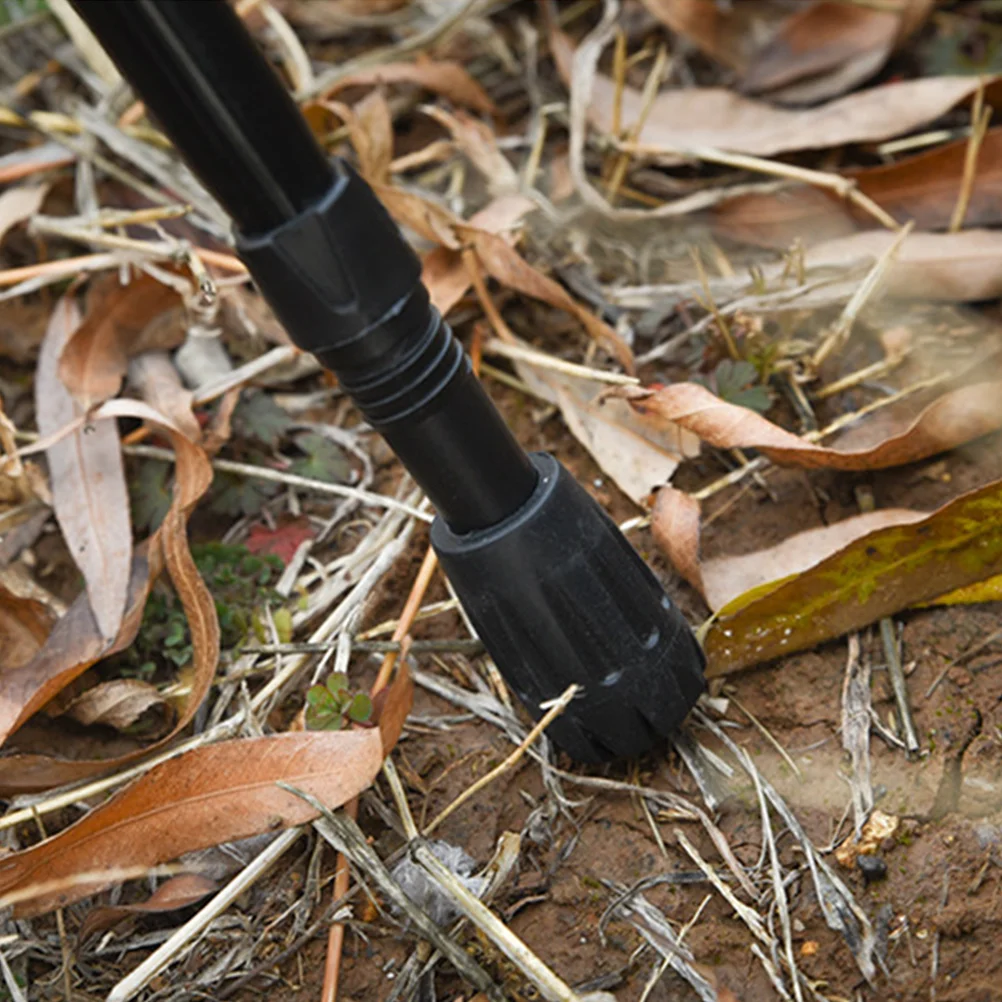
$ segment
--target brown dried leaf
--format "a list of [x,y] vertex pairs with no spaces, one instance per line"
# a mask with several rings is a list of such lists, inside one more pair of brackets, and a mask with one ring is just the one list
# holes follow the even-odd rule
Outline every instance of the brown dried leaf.
[[483,177],[492,196],[496,198],[518,190],[519,186],[518,173],[498,146],[496,135],[491,128],[484,123],[463,112],[453,114],[434,106],[428,106],[423,110],[451,133],[456,144]]
[[925,514],[905,509],[887,509],[866,513],[829,525],[806,530],[789,537],[775,546],[741,555],[700,560],[699,504],[688,495],[674,488],[664,488],[658,492],[652,516],[652,531],[657,542],[683,576],[700,591],[711,609],[716,612],[741,595],[773,582],[804,572],[856,540],[877,529],[921,520]]
[[[422,280],[428,290],[433,304],[444,317],[459,302],[470,288],[471,280],[461,252],[444,246],[435,248],[426,255],[423,261]],[[527,214],[535,209],[535,203],[523,195],[509,194],[494,200],[470,218],[469,225],[498,234],[511,242],[515,240],[519,226]]]
[[110,727],[118,731],[125,731],[134,726],[140,718],[153,709],[158,710],[160,723],[158,736],[162,736],[172,718],[169,703],[154,686],[140,680],[122,678],[100,683],[89,689],[72,701],[65,711],[65,715],[86,726],[99,725]]
[[192,408],[193,392],[184,387],[177,369],[166,352],[150,351],[132,358],[128,365],[129,382],[137,389],[140,397],[156,411],[168,417],[188,439],[194,442],[201,441],[202,430]]
[[725,7],[714,0],[641,0],[649,12],[673,31],[686,37],[703,52],[723,65],[743,74],[750,57],[769,37],[777,25],[788,13],[784,6],[771,0],[748,0]]
[[466,106],[483,113],[494,115],[498,111],[489,96],[465,68],[456,62],[420,59],[415,62],[386,63],[380,66],[359,70],[339,79],[324,95],[329,98],[350,87],[361,86],[376,86],[400,83],[414,84],[447,98],[455,104]]
[[[316,813],[305,801],[275,785],[281,779],[315,796],[332,809],[362,792],[378,774],[384,756],[378,729],[353,731],[288,733],[261,738],[228,741],[195,749],[159,765],[77,823],[33,847],[0,860],[0,895],[34,884],[112,868],[152,866],[169,861],[191,851],[311,820]],[[98,892],[109,883],[98,879],[20,904],[18,914],[33,916]]]
[[680,383],[653,390],[630,386],[612,389],[608,395],[626,398],[639,413],[655,416],[689,430],[710,444],[720,448],[751,448],[759,450],[777,464],[812,469],[867,470],[882,469],[916,461],[963,444],[1002,426],[1002,390],[997,380],[966,386],[947,392],[927,406],[905,430],[865,449],[843,450],[812,444],[781,428],[750,409],[725,402],[697,383]]
[[699,440],[680,428],[645,418],[634,412],[624,400],[601,397],[604,385],[587,379],[538,367],[526,362],[514,361],[514,366],[519,376],[540,397],[559,407],[568,428],[617,486],[639,506],[644,507],[653,490],[668,481],[682,460],[699,454]]
[[[912,232],[905,237],[888,268],[881,287],[884,293],[893,297],[951,302],[970,302],[994,299],[1002,295],[1002,233],[992,230],[972,229],[954,233],[930,233]],[[888,231],[868,231],[818,245],[809,249],[805,256],[806,267],[846,266],[852,263],[873,263],[885,254],[897,235]]]
[[[871,226],[873,220],[831,191],[807,187],[795,187],[775,193],[752,193],[721,202],[712,209],[716,231],[730,238],[765,247],[786,248],[797,238],[809,245],[846,236]],[[900,223],[912,221],[918,230],[940,230],[948,227],[960,193],[968,140],[962,139],[888,165],[841,172],[856,183],[857,189],[877,203]],[[994,225],[1002,222],[1002,128],[989,130],[980,148],[965,224],[970,227]]]
[[[798,150],[834,148],[845,144],[882,141],[915,130],[972,97],[980,85],[977,77],[943,76],[910,81],[892,82],[848,95],[815,109],[786,109],[743,97],[723,88],[691,88],[660,91],[636,141],[651,147],[665,146],[664,160],[678,162],[678,150],[705,147],[765,156]],[[588,103],[588,118],[603,134],[611,131],[616,94],[615,83],[608,77],[596,75]],[[551,50],[563,81],[570,86],[575,48],[569,37],[555,30],[551,35]],[[625,129],[639,119],[643,106],[642,92],[629,86],[623,90],[621,121]],[[997,77],[986,81],[986,99],[994,106],[998,101]]]
[[[292,732],[263,738],[231,740],[195,749],[157,766],[69,828],[35,846],[0,860],[0,896],[46,881],[51,882],[101,870],[153,866],[192,851],[311,821],[317,812],[301,798],[278,787],[279,780],[312,795],[333,809],[367,789],[380,770],[384,757],[397,740],[412,699],[412,683],[405,669],[382,698],[380,727],[335,732],[319,731]],[[95,893],[113,881],[97,879],[45,893],[16,907],[19,915],[36,915]]]
[[114,272],[94,282],[88,294],[86,316],[66,344],[59,359],[58,376],[85,409],[118,394],[131,355],[145,351],[177,347],[183,340],[183,328],[178,324],[156,325],[154,337],[139,337],[156,318],[179,306],[182,297],[174,289],[144,273],[123,286]]
[[98,934],[112,928],[128,918],[144,914],[158,914],[178,910],[192,905],[215,891],[219,885],[215,880],[200,874],[180,874],[166,881],[144,902],[125,905],[93,907],[82,922],[77,935],[77,942],[82,945]]
[[51,617],[45,605],[31,598],[19,597],[0,584],[0,673],[16,669],[30,660],[44,643],[51,627]]
[[622,366],[626,372],[632,374],[635,370],[632,352],[627,344],[612,328],[570,297],[563,287],[531,266],[500,236],[461,223],[456,229],[476,252],[478,260],[488,274],[503,285],[556,307],[576,317],[591,337]]
[[202,448],[189,440],[174,424],[139,401],[113,400],[101,406],[91,417],[97,426],[119,417],[132,417],[155,424],[170,436],[177,459],[173,502],[159,529],[133,559],[126,612],[119,634],[110,643],[100,634],[85,595],[81,595],[53,629],[44,646],[32,660],[17,670],[0,675],[0,742],[5,741],[38,710],[97,661],[130,645],[138,630],[149,589],[166,566],[181,601],[191,631],[194,654],[193,677],[188,698],[171,733],[158,742],[113,759],[64,760],[46,755],[10,754],[0,757],[0,792],[5,794],[43,789],[81,779],[138,757],[165,743],[189,724],[210,687],[219,655],[219,632],[213,599],[197,571],[188,548],[186,522],[194,506],[211,484],[212,469]]
[[[911,606],[947,599],[957,589],[995,577],[1002,572],[1002,482],[996,482],[958,498],[930,514],[872,530],[800,573],[795,573],[744,592],[721,609],[709,627],[704,644],[708,660],[707,676],[712,678],[784,656],[863,627]],[[692,561],[698,550],[698,504],[691,498],[668,487],[659,492],[654,515],[659,543],[669,545],[689,557],[688,577],[693,575]],[[681,543],[674,534],[684,522],[688,539]]]
[[753,93],[772,91],[811,79],[809,92],[801,89],[771,95],[774,100],[823,100],[844,92],[878,71],[896,46],[922,23],[931,11],[933,0],[900,0],[895,11],[825,0],[813,3],[795,12],[785,20],[771,40],[751,57],[743,82],[745,89]]
[[[129,500],[117,427],[113,421],[84,424],[47,451],[54,510],[68,548],[85,579],[87,595],[101,636],[108,641],[118,634],[125,610],[132,559],[132,538]],[[36,414],[40,434],[45,437],[75,421],[84,411],[57,376],[58,361],[68,341],[79,331],[79,315],[72,300],[66,297],[56,305],[41,349],[35,381]]]
[[31,218],[38,212],[49,190],[49,184],[25,185],[8,189],[0,195],[0,242],[12,227]]

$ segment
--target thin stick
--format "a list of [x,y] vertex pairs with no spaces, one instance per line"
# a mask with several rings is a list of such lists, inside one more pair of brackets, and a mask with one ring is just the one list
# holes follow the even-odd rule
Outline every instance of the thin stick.
[[428,836],[448,817],[471,798],[518,763],[535,740],[542,734],[546,727],[564,711],[578,691],[579,686],[572,684],[567,688],[509,756],[488,773],[483,776],[462,792],[425,827],[423,835]]
[[192,400],[193,406],[201,406],[222,396],[231,390],[241,386],[260,376],[271,369],[292,361],[303,353],[293,346],[280,346],[269,350],[262,355],[238,367],[231,372],[195,391]]
[[[418,612],[437,565],[437,556],[430,545],[407,599],[402,613],[392,635],[392,640],[397,643],[403,643]],[[325,964],[324,982],[322,987],[321,1002],[332,1002],[336,1000],[344,938],[344,925],[340,922],[333,922],[330,929]],[[335,899],[348,893],[350,878],[347,860],[343,853],[338,854],[333,892]],[[398,657],[398,651],[391,651],[385,656],[371,691],[374,695],[386,686],[391,676]],[[345,814],[354,821],[358,803],[356,797],[345,806]]]
[[[639,114],[629,130],[628,141],[635,141],[640,135],[653,108],[668,62],[667,48],[661,45],[643,88]],[[614,202],[624,179],[630,160],[630,153],[622,150],[615,164],[607,188],[607,195],[610,205]]]
[[913,228],[915,222],[911,221],[899,230],[897,236],[876,261],[845,307],[842,313],[818,347],[811,361],[811,365],[815,370],[836,350],[841,347],[849,335],[862,309],[883,282],[901,246]]
[[540,368],[549,369],[585,379],[618,385],[639,385],[639,378],[618,373],[595,369],[578,363],[573,363],[537,350],[518,342],[511,342],[495,338],[488,340],[484,347],[486,353],[500,356],[515,360],[522,361]]
[[[430,603],[421,607],[414,620],[416,622],[431,618],[446,612],[452,611],[457,608],[458,602],[451,598],[438,602]],[[400,619],[392,619],[379,624],[356,635],[356,639],[362,641],[369,640],[381,635],[392,634],[399,624]]]
[[793,771],[798,778],[802,780],[803,776],[799,768],[787,751],[771,733],[735,696],[733,688],[728,688],[726,695],[734,704],[749,720],[764,738],[771,744]]
[[880,631],[886,659],[887,669],[895,699],[898,716],[905,745],[909,756],[917,755],[921,749],[908,694],[907,684],[899,655],[896,633],[892,618],[885,617],[880,620]]
[[961,231],[970,203],[976,178],[978,156],[989,125],[992,113],[991,107],[984,108],[984,81],[981,80],[974,98],[972,110],[972,130],[966,146],[963,172],[957,201],[951,219],[948,232],[954,233]]
[[466,888],[422,841],[411,846],[411,855],[436,881],[443,889],[447,890],[458,908],[535,986],[541,995],[550,1002],[581,1002],[580,996],[535,955],[489,908]]
[[863,827],[873,808],[874,800],[871,776],[870,749],[869,743],[871,706],[870,673],[868,664],[861,660],[858,634],[853,633],[848,636],[848,651],[842,691],[842,745],[850,760],[851,770],[849,779],[856,837],[860,837]]
[[352,861],[375,885],[382,895],[404,913],[422,937],[434,945],[470,983],[496,1002],[504,1002],[504,997],[488,973],[481,967],[431,920],[429,916],[404,893],[383,862],[368,843],[355,821],[344,811],[332,813],[316,798],[281,781],[277,784],[299,796],[320,812],[321,816],[314,824],[315,830],[344,857],[350,857]]
[[728,325],[714,299],[707,274],[698,248],[694,247],[691,250],[691,256],[706,298],[704,305],[708,312],[712,314],[718,330],[725,343],[730,359],[738,361],[741,357]]
[[771,946],[772,939],[767,932],[758,913],[753,909],[739,900],[711,866],[705,861],[698,851],[688,840],[680,829],[675,829],[675,835],[679,844],[704,874],[717,891],[723,896],[755,937],[766,946]]
[[[319,493],[351,498],[372,506],[399,510],[426,523],[433,521],[431,515],[406,503],[387,496],[344,485],[332,483],[255,465],[215,458],[211,462],[215,469],[261,480],[301,488]],[[152,446],[134,445],[123,448],[127,454],[173,462],[176,458],[173,450]]]
[[290,828],[278,835],[263,851],[153,953],[127,976],[115,985],[107,997],[107,1002],[126,1002],[139,992],[167,965],[183,956],[196,938],[241,895],[269,870],[278,860],[301,836],[302,828]]
[[645,144],[634,142],[614,142],[623,151],[639,155],[654,156],[665,154],[689,157],[703,161],[784,178],[831,190],[856,205],[887,229],[897,230],[901,227],[894,218],[870,198],[858,190],[855,180],[835,174],[818,171],[744,154],[732,153],[710,147],[691,147]]
[[472,285],[486,317],[500,340],[509,342],[513,344],[517,342],[517,338],[503,318],[487,289],[476,253],[472,248],[467,248],[462,251],[462,260],[469,276]]

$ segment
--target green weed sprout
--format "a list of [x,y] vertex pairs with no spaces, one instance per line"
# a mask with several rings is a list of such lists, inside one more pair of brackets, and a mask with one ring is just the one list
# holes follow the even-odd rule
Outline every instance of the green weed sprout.
[[305,716],[307,729],[314,730],[341,730],[350,722],[365,723],[370,719],[373,709],[372,701],[366,693],[350,693],[347,674],[337,672],[330,675],[324,684],[312,686],[306,693],[306,712]]

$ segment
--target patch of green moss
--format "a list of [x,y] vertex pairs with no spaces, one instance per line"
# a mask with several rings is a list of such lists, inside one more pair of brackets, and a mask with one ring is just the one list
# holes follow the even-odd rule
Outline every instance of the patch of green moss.
[[[225,649],[236,647],[244,641],[253,626],[255,610],[283,601],[273,588],[283,570],[282,560],[273,555],[254,555],[242,546],[213,542],[192,546],[193,559],[214,600],[220,627],[221,647]],[[130,677],[150,681],[189,663],[192,656],[192,641],[185,614],[179,598],[167,582],[158,582],[150,594],[136,639],[129,648],[102,663],[102,673],[109,677]]]

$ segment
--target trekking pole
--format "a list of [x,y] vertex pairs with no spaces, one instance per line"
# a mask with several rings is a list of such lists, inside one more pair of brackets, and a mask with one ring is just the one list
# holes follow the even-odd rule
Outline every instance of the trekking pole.
[[193,171],[233,220],[236,251],[294,343],[334,373],[369,425],[381,434],[438,511],[431,529],[431,543],[470,620],[508,685],[537,721],[550,701],[575,682],[581,692],[546,731],[556,744],[581,761],[595,761],[644,753],[681,723],[704,688],[702,652],[687,623],[644,562],[600,507],[552,455],[524,453],[474,375],[462,347],[429,299],[418,258],[368,184],[343,159],[328,157],[237,14],[221,0],[74,0],[79,12]]

